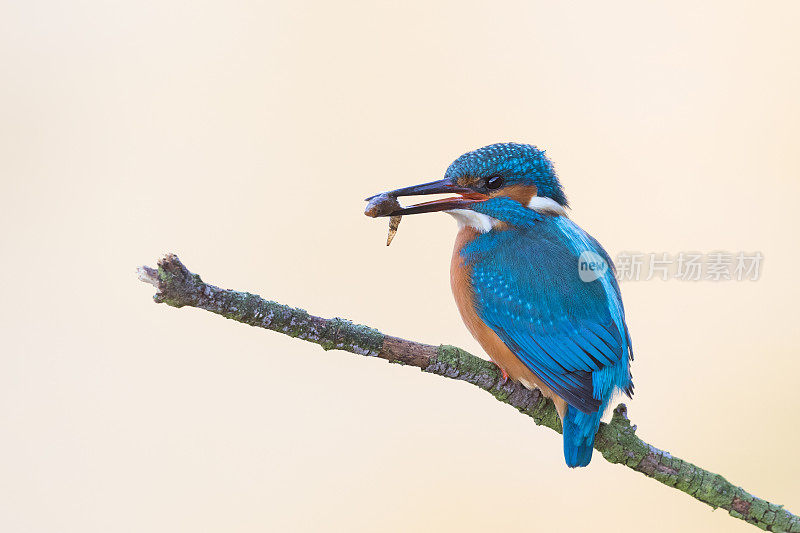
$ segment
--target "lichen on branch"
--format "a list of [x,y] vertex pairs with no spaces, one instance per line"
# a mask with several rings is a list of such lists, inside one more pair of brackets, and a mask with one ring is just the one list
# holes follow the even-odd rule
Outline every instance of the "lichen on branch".
[[[158,288],[153,300],[178,308],[188,306],[199,308],[245,324],[275,331],[320,345],[325,350],[340,350],[420,368],[424,372],[471,383],[533,419],[535,423],[561,433],[561,423],[553,403],[537,390],[529,390],[518,383],[504,380],[498,367],[459,348],[447,345],[433,346],[386,335],[375,329],[340,318],[327,319],[311,315],[305,310],[266,300],[252,293],[222,289],[206,283],[196,274],[191,273],[173,253],[160,259],[156,268],[144,266],[138,269],[139,279]],[[645,442],[636,435],[637,427],[628,420],[626,405],[621,404],[615,408],[610,423],[601,423],[594,445],[607,461],[626,466],[715,508],[725,509],[730,515],[768,531],[800,533],[800,518],[778,505],[756,497],[728,481],[724,477],[676,457]]]

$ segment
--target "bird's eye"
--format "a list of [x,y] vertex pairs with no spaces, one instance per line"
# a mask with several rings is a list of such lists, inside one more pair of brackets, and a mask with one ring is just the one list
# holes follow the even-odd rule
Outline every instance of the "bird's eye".
[[500,188],[503,184],[503,178],[498,176],[493,176],[487,180],[486,185],[488,189],[496,189]]

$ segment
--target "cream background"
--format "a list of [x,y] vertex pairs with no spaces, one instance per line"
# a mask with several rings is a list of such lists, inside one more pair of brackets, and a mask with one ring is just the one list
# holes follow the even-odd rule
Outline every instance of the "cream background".
[[752,531],[750,526],[597,456],[589,469],[570,471],[562,463],[560,438],[471,387],[379,361],[338,353],[192,310],[152,305],[152,289],[136,281],[134,268],[172,250],[210,283],[243,289],[326,316],[342,316],[419,341],[453,343],[481,353],[459,320],[447,283],[454,222],[444,215],[406,217],[391,248],[384,247],[386,225],[364,218],[362,197],[381,190],[438,178],[452,159],[467,150],[505,140],[536,143],[553,157],[573,207],[572,216],[616,255],[619,251],[760,250],[765,256],[762,280],[754,283],[629,282],[622,287],[637,355],[633,369],[638,392],[629,409],[644,438],[800,513],[798,393],[798,226],[800,103],[798,2],[581,2],[122,2],[70,1],[0,3],[0,248],[3,258],[0,358],[0,530],[9,532],[208,531]]

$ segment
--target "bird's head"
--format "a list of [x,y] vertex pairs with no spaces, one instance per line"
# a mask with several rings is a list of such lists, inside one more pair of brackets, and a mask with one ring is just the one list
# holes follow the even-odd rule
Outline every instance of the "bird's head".
[[486,211],[492,200],[502,199],[505,204],[510,200],[529,208],[562,212],[567,206],[567,201],[552,164],[542,151],[531,145],[512,143],[496,143],[461,155],[447,169],[444,179],[387,192],[390,197],[436,194],[456,194],[457,196],[397,208],[385,216],[391,216],[443,211],[455,214],[471,211]]

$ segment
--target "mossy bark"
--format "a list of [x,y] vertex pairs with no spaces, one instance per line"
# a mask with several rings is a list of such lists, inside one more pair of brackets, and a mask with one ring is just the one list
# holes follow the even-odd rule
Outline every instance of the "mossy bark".
[[[140,267],[139,278],[159,289],[153,300],[175,307],[191,306],[209,311],[239,322],[275,331],[321,345],[324,350],[336,349],[367,356],[379,357],[392,362],[419,367],[425,372],[467,382],[488,392],[498,400],[510,405],[533,419],[536,424],[561,432],[561,423],[553,403],[537,390],[530,390],[513,381],[505,381],[496,365],[454,346],[442,345],[437,347],[386,335],[375,329],[340,318],[327,319],[311,315],[307,311],[266,300],[254,294],[223,289],[207,284],[197,275],[190,272],[175,255],[170,254],[159,260],[158,268]],[[594,445],[607,461],[626,466],[666,485],[675,488],[712,507],[726,509],[730,515],[768,531],[800,533],[800,518],[778,505],[753,496],[721,476],[678,458],[643,441],[636,434],[637,427],[629,422],[626,405],[621,404],[614,409],[611,422],[601,424]]]

